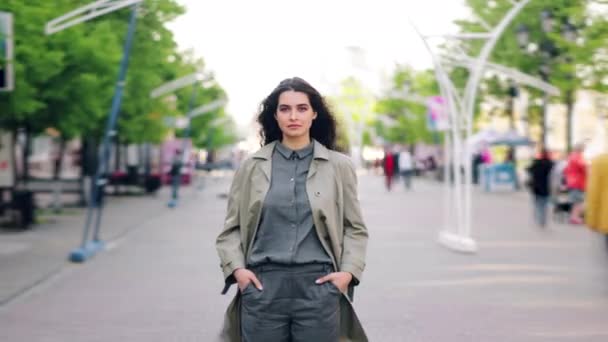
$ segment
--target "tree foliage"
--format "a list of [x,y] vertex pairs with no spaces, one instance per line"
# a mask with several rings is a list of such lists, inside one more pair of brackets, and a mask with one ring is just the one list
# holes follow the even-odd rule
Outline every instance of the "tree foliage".
[[388,142],[394,143],[411,144],[419,142],[435,142],[435,135],[427,129],[427,106],[407,98],[408,95],[416,95],[422,98],[439,95],[439,88],[432,70],[417,71],[409,67],[401,66],[396,69],[392,77],[392,84],[388,91],[380,98],[375,107],[375,111],[380,117],[375,121],[376,133]]
[[360,144],[365,145],[370,144],[370,139],[365,139],[373,125],[373,108],[375,101],[371,92],[357,79],[352,76],[341,81],[340,90],[338,95],[330,99],[331,106],[336,116],[337,124],[337,149],[347,152],[352,144]]
[[[562,90],[562,100],[576,89],[584,88],[606,91],[608,86],[608,24],[604,5],[600,0],[533,0],[526,5],[501,36],[490,56],[490,61],[508,66],[540,78],[543,63],[549,66],[548,81]],[[460,20],[456,22],[463,32],[488,32],[483,23],[494,28],[513,5],[510,0],[467,0],[466,3],[473,14],[472,19]],[[503,78],[494,76],[487,78],[482,86],[482,94],[504,98],[508,96],[509,83]],[[484,41],[476,40],[466,40],[459,44],[458,49],[476,57]],[[543,31],[541,16],[542,11],[549,11],[554,19],[553,29],[547,33]],[[517,29],[523,24],[528,30],[530,44],[521,47],[517,38]],[[575,28],[577,39],[570,40],[563,34],[567,22]],[[469,73],[460,71],[451,75],[461,80],[467,77]],[[543,46],[555,52],[551,55],[541,53]],[[529,89],[533,96],[539,96],[539,92]],[[457,50],[448,48],[449,53]]]
[[[81,136],[100,137],[104,130],[115,86],[130,14],[129,9],[123,9],[66,29],[47,37],[43,31],[46,22],[89,3],[89,0],[22,1],[18,0],[5,0],[0,3],[0,10],[14,13],[15,57],[14,62],[16,79],[14,92],[0,94],[0,127],[11,130],[26,126],[35,134],[53,126],[66,138]],[[166,82],[193,72],[204,70],[204,62],[178,50],[172,32],[165,26],[186,10],[175,0],[147,0],[140,5],[119,120],[119,140],[124,143],[160,142],[171,128],[164,125],[163,117],[185,114],[190,98],[188,88],[177,92],[177,103],[173,104],[165,98],[152,99],[148,96],[151,90]],[[217,84],[200,91],[195,104],[201,104],[223,96],[225,91]],[[225,116],[221,109],[211,116]],[[200,125],[195,124],[193,132],[197,134]]]

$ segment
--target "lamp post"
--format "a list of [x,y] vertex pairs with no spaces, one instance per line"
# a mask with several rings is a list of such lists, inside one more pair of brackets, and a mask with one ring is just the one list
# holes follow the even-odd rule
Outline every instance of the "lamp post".
[[[181,157],[183,157],[179,166],[185,165],[189,162],[191,153],[188,149],[187,141],[190,139],[192,122],[192,118],[206,114],[222,107],[227,103],[227,100],[223,98],[219,98],[219,99],[190,110],[187,114],[187,124],[182,142]],[[168,207],[172,208],[177,205],[177,198],[181,181],[181,170],[178,170],[177,175],[172,175],[178,179],[172,179],[173,193],[172,199],[168,203]],[[189,106],[189,108],[192,108],[194,104],[196,94],[195,92],[197,88],[195,84]]]
[[[100,237],[100,225],[103,208],[103,198],[105,186],[107,182],[107,167],[110,154],[110,141],[117,133],[115,129],[122,100],[123,90],[125,86],[130,53],[134,36],[138,9],[141,0],[99,0],[47,22],[44,30],[47,35],[54,34],[67,28],[126,7],[131,7],[131,13],[118,74],[118,77],[106,126],[99,161],[91,187],[91,196],[88,204],[86,220],[81,245],[70,253],[69,260],[73,262],[84,262],[104,248],[104,243]],[[91,240],[89,238],[91,228],[93,228]]]
[[509,98],[507,108],[509,116],[509,127],[511,131],[515,131],[516,130],[515,123],[515,98],[517,98],[519,94],[519,90],[515,83],[511,81],[509,84],[508,92]]
[[[554,64],[559,60],[563,59],[569,62],[569,57],[560,52],[553,41],[548,34],[554,31],[556,19],[550,10],[543,10],[540,15],[540,20],[542,36],[539,44],[530,42],[530,35],[528,26],[524,24],[517,25],[516,36],[519,46],[528,53],[533,54],[537,54],[541,60],[541,64],[539,68],[539,74],[543,81],[549,82],[552,74]],[[566,147],[567,151],[571,151],[572,141],[573,93],[572,89],[568,89],[565,95],[567,107],[566,130]],[[547,110],[549,98],[549,94],[544,92],[542,104],[541,142],[545,147],[547,144]],[[561,34],[564,39],[570,42],[576,41],[578,36],[576,27],[567,18],[561,27]]]

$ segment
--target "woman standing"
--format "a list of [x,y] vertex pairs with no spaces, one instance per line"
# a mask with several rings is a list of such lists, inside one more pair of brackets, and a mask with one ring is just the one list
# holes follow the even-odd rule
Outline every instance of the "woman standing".
[[364,268],[368,233],[362,218],[357,197],[357,182],[354,167],[347,157],[334,151],[336,128],[335,120],[318,91],[299,77],[283,80],[263,102],[258,119],[264,146],[250,158],[244,161],[236,173],[230,191],[225,225],[216,242],[226,284],[223,293],[234,283],[238,283],[238,291],[228,309],[222,336],[223,341],[316,341],[368,341],[351,305],[353,287],[359,283]]

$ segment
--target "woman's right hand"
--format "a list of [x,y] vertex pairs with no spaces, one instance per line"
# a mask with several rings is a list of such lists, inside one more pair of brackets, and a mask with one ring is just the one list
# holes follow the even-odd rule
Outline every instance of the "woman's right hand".
[[243,268],[239,268],[233,272],[233,274],[237,282],[239,289],[242,292],[251,282],[260,292],[263,288],[261,283],[253,272],[247,269]]

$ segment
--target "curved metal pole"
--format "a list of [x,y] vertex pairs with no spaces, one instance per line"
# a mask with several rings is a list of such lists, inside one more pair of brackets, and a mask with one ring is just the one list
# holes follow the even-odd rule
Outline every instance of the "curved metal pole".
[[[457,95],[447,73],[442,66],[437,56],[424,37],[413,22],[410,20],[411,25],[423,42],[433,61],[435,74],[440,87],[440,92],[445,99],[448,106],[452,139],[451,144],[448,138],[448,132],[445,133],[446,139],[444,161],[444,188],[445,194],[444,202],[447,208],[445,210],[446,215],[445,220],[446,228],[449,232],[449,220],[455,216],[457,225],[456,230],[460,230],[458,227],[463,223],[462,210],[461,189],[461,185],[459,168],[461,158],[457,157],[460,155],[460,145],[459,122],[457,112]],[[454,191],[450,185],[451,176],[450,169],[454,172]],[[451,209],[452,201],[455,206],[455,214]],[[454,149],[449,153],[449,149]]]
[[[531,0],[522,0],[514,5],[493,31],[490,40],[484,45],[470,76],[465,89],[463,114],[466,115],[466,137],[472,136],[472,124],[474,113],[474,108],[478,85],[482,75],[483,70],[491,52],[496,44],[499,38],[510,23],[517,15]],[[469,161],[471,158],[471,148],[467,144],[465,151],[465,221],[463,233],[466,237],[471,234],[472,212],[471,179],[471,166]]]
[[[99,234],[100,230],[101,218],[103,210],[103,193],[105,185],[107,181],[106,177],[108,160],[110,156],[110,140],[115,134],[115,128],[119,113],[125,81],[131,48],[134,35],[139,4],[133,5],[126,38],[124,44],[123,55],[119,69],[119,73],[105,132],[99,163],[92,184],[92,189],[87,211],[87,216],[85,226],[83,230],[83,239],[80,247],[70,253],[69,259],[74,262],[84,262],[99,249],[101,248],[102,244]],[[95,220],[93,228],[91,244],[87,243],[93,217],[95,215]]]

